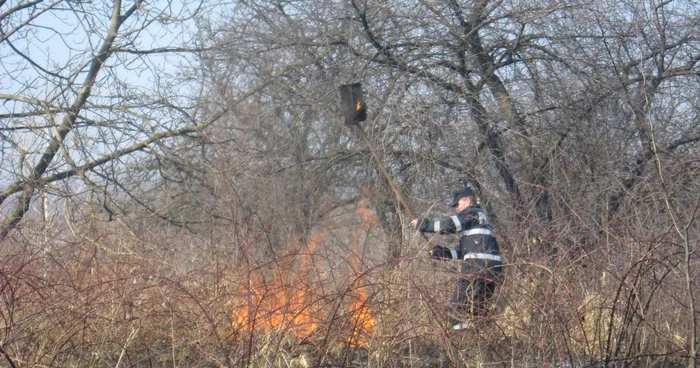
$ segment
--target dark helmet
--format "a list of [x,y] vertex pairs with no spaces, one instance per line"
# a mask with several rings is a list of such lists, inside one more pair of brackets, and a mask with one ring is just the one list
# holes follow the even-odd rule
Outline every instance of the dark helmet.
[[458,191],[453,194],[453,199],[450,205],[452,207],[456,207],[460,199],[465,197],[474,196],[472,189],[468,187],[464,187]]

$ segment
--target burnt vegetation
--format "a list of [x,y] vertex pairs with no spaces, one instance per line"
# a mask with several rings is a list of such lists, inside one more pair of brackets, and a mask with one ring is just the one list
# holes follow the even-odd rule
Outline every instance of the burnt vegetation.
[[[0,366],[177,367],[697,367],[698,337],[700,168],[700,9],[696,1],[364,1],[139,1],[89,2],[0,0]],[[465,184],[472,186],[493,220],[505,262],[503,278],[487,317],[468,332],[451,332],[446,315],[458,265],[427,258],[431,243],[450,245],[451,237],[423,238],[409,228],[410,214],[432,218],[450,214],[450,192]],[[338,87],[362,83],[365,120],[346,124]]]

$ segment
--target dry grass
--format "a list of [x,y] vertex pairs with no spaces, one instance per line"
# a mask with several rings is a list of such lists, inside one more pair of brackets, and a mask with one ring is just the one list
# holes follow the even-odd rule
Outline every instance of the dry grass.
[[384,367],[521,367],[606,365],[611,366],[647,366],[656,361],[682,361],[688,338],[682,298],[667,288],[681,281],[673,272],[667,272],[664,279],[652,278],[666,267],[660,261],[641,269],[632,252],[627,268],[608,273],[605,283],[593,288],[592,268],[604,269],[592,262],[603,255],[590,254],[586,270],[574,264],[515,252],[520,248],[506,243],[507,258],[520,260],[508,265],[489,317],[474,331],[455,333],[447,328],[446,312],[456,269],[454,264],[426,260],[422,239],[410,241],[401,262],[390,267],[371,251],[385,246],[374,241],[372,226],[349,229],[329,228],[310,239],[290,239],[288,249],[279,249],[274,257],[254,255],[261,243],[247,243],[232,237],[205,240],[195,235],[156,233],[131,234],[122,227],[96,229],[81,238],[65,234],[46,242],[30,236],[5,242],[0,250],[0,295],[2,365],[19,367],[42,366],[119,367],[162,366],[342,367],[351,366]]

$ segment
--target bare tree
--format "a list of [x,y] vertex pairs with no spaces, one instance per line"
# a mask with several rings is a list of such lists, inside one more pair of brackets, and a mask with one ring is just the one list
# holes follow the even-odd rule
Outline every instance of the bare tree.
[[[611,296],[610,327],[618,317],[634,328],[608,329],[608,349],[599,358],[609,362],[640,358],[644,354],[635,347],[646,314],[657,301],[660,281],[650,278],[664,266],[639,267],[648,254],[672,262],[670,270],[679,271],[674,246],[660,246],[666,242],[679,243],[664,231],[673,218],[665,214],[656,171],[673,173],[672,197],[681,207],[694,208],[697,191],[690,178],[698,171],[692,160],[697,151],[697,74],[698,70],[697,5],[690,2],[649,4],[598,1],[582,3],[523,2],[509,3],[487,1],[399,2],[347,1],[340,7],[327,1],[308,5],[267,1],[248,2],[249,18],[265,20],[251,33],[243,32],[231,41],[259,46],[254,55],[276,55],[272,60],[253,59],[263,75],[266,67],[305,60],[304,53],[324,56],[308,66],[335,73],[313,78],[328,96],[338,84],[358,80],[363,81],[371,113],[366,126],[370,143],[397,183],[412,196],[419,213],[443,201],[448,188],[467,181],[480,189],[482,200],[493,207],[506,242],[517,258],[542,264],[555,275],[545,283],[553,294],[560,274],[584,272],[569,268],[594,263],[599,275],[615,274],[620,283],[609,287],[626,298]],[[360,150],[364,172],[352,165],[356,186],[368,185],[375,190],[374,203],[389,235],[402,227],[401,210],[375,171],[368,152]],[[300,68],[300,73],[274,88],[307,92],[307,69]],[[629,255],[604,253],[617,244],[626,244]],[[653,157],[660,157],[662,170],[650,170]],[[692,300],[693,282],[688,282],[686,300]],[[626,284],[631,276],[640,282],[631,286]],[[389,237],[399,245],[405,236]],[[664,234],[664,238],[654,240],[653,234]],[[694,250],[686,246],[689,260]],[[632,305],[642,299],[643,307]]]
[[[169,1],[150,3],[135,0],[130,2],[117,1],[109,4],[63,1],[3,2],[4,10],[0,16],[1,42],[6,52],[2,54],[4,101],[0,122],[2,162],[0,203],[5,214],[0,227],[3,239],[25,216],[37,191],[48,192],[53,198],[91,191],[106,193],[115,189],[114,183],[125,180],[129,166],[153,152],[153,147],[182,136],[196,134],[208,125],[226,106],[205,116],[198,103],[204,76],[192,67],[204,45],[187,29],[196,27],[195,17],[208,8],[205,2],[174,3]],[[104,203],[104,212],[111,214],[115,211]]]
[[[365,359],[379,366],[479,364],[649,366],[660,361],[697,365],[697,296],[698,133],[698,5],[690,2],[425,1],[299,1],[251,0],[212,8],[209,4],[133,3],[110,6],[74,1],[3,3],[2,25],[4,107],[0,114],[3,234],[27,222],[33,198],[69,198],[108,219],[118,213],[129,228],[93,222],[41,258],[31,251],[0,253],[0,290],[4,297],[0,315],[8,328],[0,351],[8,362],[74,362],[66,351],[82,359],[100,350],[99,363],[209,363],[225,366],[266,360],[292,366],[312,356],[315,362],[350,362],[351,353],[336,352],[333,338],[342,339],[345,297],[361,290],[378,308],[376,345],[365,346]],[[441,327],[451,266],[435,266],[425,256],[426,242],[405,231],[406,216],[389,183],[404,193],[417,216],[451,211],[445,204],[453,187],[470,183],[494,218],[506,263],[505,280],[487,323],[469,338],[455,337]],[[258,330],[230,310],[261,305],[262,295],[304,292],[307,286],[317,290],[307,295],[322,304],[325,338],[303,347],[276,323],[261,321],[270,331]],[[359,136],[342,123],[337,86],[362,81],[370,113]],[[295,300],[268,308],[294,311]],[[347,280],[336,266],[347,265],[353,271]],[[95,339],[111,341],[118,348],[98,347]],[[184,25],[196,27],[198,34],[185,32]],[[52,308],[42,309],[47,299],[55,300]],[[33,348],[51,345],[56,353]],[[39,258],[55,267],[41,269]]]

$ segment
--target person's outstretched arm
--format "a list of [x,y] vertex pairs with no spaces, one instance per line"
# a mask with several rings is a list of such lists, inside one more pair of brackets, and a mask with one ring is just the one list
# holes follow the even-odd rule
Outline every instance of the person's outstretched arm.
[[420,232],[428,232],[442,234],[454,234],[462,230],[462,223],[459,215],[454,215],[447,218],[436,221],[432,221],[425,219],[415,219],[411,221],[411,225]]

